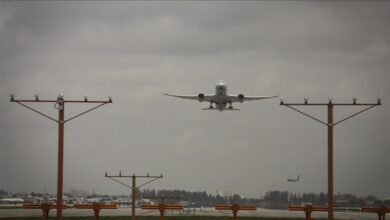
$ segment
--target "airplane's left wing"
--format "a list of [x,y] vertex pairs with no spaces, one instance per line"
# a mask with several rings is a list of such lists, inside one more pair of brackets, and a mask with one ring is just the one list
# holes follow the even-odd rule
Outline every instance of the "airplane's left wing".
[[198,95],[177,95],[165,93],[163,93],[163,94],[168,96],[180,98],[193,100],[204,101],[208,102],[211,101],[214,96],[215,95],[205,95],[201,93]]
[[246,101],[259,100],[272,98],[279,97],[277,96],[245,96],[241,94],[237,95],[228,95],[228,98],[233,102],[241,102]]

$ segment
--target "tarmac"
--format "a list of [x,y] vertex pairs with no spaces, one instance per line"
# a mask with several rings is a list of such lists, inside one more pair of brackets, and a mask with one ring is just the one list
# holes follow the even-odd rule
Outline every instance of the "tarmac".
[[[242,216],[263,217],[300,217],[304,219],[305,216],[303,212],[299,212],[284,210],[258,209],[255,211],[238,211],[238,217]],[[188,209],[186,208],[181,211],[166,211],[165,216],[177,216],[181,215],[186,216],[232,216],[232,211],[217,211],[212,208],[195,208]],[[26,209],[0,209],[0,218],[5,217],[38,217],[42,216],[42,210]],[[334,217],[338,219],[353,220],[375,220],[379,217],[374,213],[346,212],[335,212]],[[100,210],[100,216],[131,216],[131,208],[119,208],[115,210]],[[93,210],[72,209],[63,209],[63,216],[93,216]],[[158,210],[143,210],[137,207],[136,211],[136,215],[141,216],[158,216],[159,214]],[[327,218],[327,213],[325,212],[312,212],[312,218]],[[56,210],[51,210],[49,216],[56,216]]]

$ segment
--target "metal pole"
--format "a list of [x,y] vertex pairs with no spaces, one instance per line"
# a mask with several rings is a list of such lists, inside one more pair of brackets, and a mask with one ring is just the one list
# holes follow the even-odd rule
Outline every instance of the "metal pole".
[[237,220],[237,213],[239,208],[238,205],[234,205],[232,206],[233,212],[233,220]]
[[94,208],[94,220],[99,220],[99,209],[98,208]]
[[64,104],[66,104],[62,101],[61,100],[58,104],[59,115],[58,126],[59,124],[58,131],[58,157],[57,188],[57,220],[62,220],[62,208],[63,200],[62,202],[63,188],[63,168],[64,148]]
[[327,124],[328,130],[328,220],[333,220],[333,169],[333,104],[329,102],[328,107],[328,126]]
[[[83,101],[71,100],[64,100],[63,95],[61,94],[54,100],[40,100],[38,95],[35,95],[35,99],[15,99],[14,95],[11,95],[10,102],[15,102],[55,122],[58,124],[58,156],[57,179],[57,198],[56,207],[57,211],[56,218],[58,220],[62,220],[62,215],[63,203],[62,199],[63,189],[63,170],[64,148],[64,124],[67,122],[87,113],[108,103],[113,103],[110,96],[108,101],[89,101],[86,96]],[[94,103],[98,105],[77,115],[65,120],[65,114],[64,112],[65,102],[72,103]],[[48,115],[37,110],[25,104],[23,104],[27,102],[42,103],[55,103],[54,108],[58,109],[59,115],[57,120]]]
[[[333,203],[334,205],[333,196],[333,181],[334,183],[333,176],[333,130],[334,126],[366,111],[376,106],[381,105],[381,99],[379,98],[377,99],[377,103],[357,103],[355,97],[352,104],[346,103],[333,103],[330,98],[328,103],[309,103],[307,98],[304,103],[285,103],[282,99],[280,104],[290,108],[318,122],[327,126],[328,130],[328,173],[328,220],[333,220]],[[334,106],[368,106],[368,107],[341,120],[333,123],[333,114]],[[328,112],[328,119],[327,124],[319,119],[304,112],[292,106],[327,106]]]
[[165,209],[164,204],[159,204],[160,218],[160,220],[164,220],[164,213]]
[[136,178],[135,174],[133,174],[132,179],[132,220],[135,220],[135,208],[136,192]]

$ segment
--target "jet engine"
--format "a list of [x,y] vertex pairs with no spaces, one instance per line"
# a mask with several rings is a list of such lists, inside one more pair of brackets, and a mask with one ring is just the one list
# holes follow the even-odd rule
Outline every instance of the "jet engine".
[[199,93],[198,96],[199,103],[200,101],[201,103],[204,99],[205,95],[203,93]]
[[241,102],[243,102],[245,97],[244,96],[243,94],[239,94],[238,96],[238,100]]

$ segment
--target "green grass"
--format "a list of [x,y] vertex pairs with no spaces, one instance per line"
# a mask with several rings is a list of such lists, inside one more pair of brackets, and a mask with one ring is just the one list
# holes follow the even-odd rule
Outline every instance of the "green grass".
[[[168,220],[232,220],[232,217],[214,216],[170,216],[163,219]],[[283,218],[261,217],[238,217],[239,220],[302,220],[305,218]],[[98,219],[103,220],[131,220],[130,216],[109,216],[105,217],[103,216]],[[0,217],[1,220],[40,220],[43,218],[41,217],[28,217],[6,218],[2,218]],[[138,220],[159,220],[159,216],[140,216],[135,218]],[[63,217],[64,220],[91,220],[94,218],[92,217]],[[49,220],[55,220],[55,218],[50,216]]]

